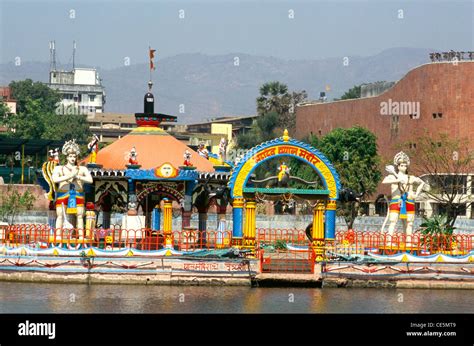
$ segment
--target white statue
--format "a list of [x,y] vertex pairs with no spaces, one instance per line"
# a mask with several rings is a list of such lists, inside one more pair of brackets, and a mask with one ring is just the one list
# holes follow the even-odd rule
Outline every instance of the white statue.
[[79,238],[83,237],[85,201],[85,196],[83,188],[83,184],[89,184],[93,182],[92,176],[86,167],[78,166],[77,162],[80,152],[80,148],[74,139],[65,143],[62,149],[62,153],[66,156],[67,163],[62,166],[56,166],[53,171],[52,178],[53,182],[59,184],[56,193],[56,201],[55,203],[57,216],[56,227],[57,236],[61,236],[61,230],[65,223],[63,209],[65,209],[67,214],[72,214],[76,215],[76,226]]
[[209,159],[209,155],[208,151],[205,147],[204,143],[201,142],[198,147],[197,152],[200,156],[205,158],[208,159]]
[[[394,164],[397,168],[391,165],[386,166],[386,171],[390,174],[381,182],[385,184],[391,184],[391,192],[392,198],[389,207],[389,213],[386,218],[382,227],[382,233],[388,218],[390,222],[388,231],[391,236],[392,235],[399,217],[403,222],[406,235],[411,236],[413,229],[413,225],[415,217],[415,201],[425,186],[425,182],[421,179],[412,175],[408,175],[408,167],[410,164],[410,160],[407,154],[400,152],[394,156]],[[414,185],[418,185],[416,191],[414,191]]]
[[223,136],[220,141],[219,148],[219,157],[221,162],[223,162],[226,160],[227,142],[227,141]]

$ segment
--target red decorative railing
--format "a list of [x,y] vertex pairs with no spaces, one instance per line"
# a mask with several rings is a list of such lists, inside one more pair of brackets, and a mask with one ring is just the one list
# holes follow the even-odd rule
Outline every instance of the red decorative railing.
[[304,230],[292,229],[275,229],[257,228],[256,233],[256,240],[263,242],[263,241],[268,242],[274,242],[278,240],[293,242],[305,242],[308,240]]
[[332,250],[337,253],[348,254],[359,254],[376,253],[389,255],[402,252],[408,252],[423,256],[438,253],[442,253],[454,255],[459,255],[466,254],[473,250],[474,234],[433,235],[424,234],[419,230],[410,235],[403,233],[395,233],[392,235],[374,231],[353,231],[349,230],[336,232],[336,238],[334,244],[327,249]]
[[[0,228],[0,244],[5,244],[12,247],[17,246],[28,245],[43,248],[63,244],[70,248],[77,248],[90,246],[109,249],[133,248],[145,250],[157,250],[165,247],[167,239],[174,249],[185,251],[200,249],[210,249],[229,248],[233,244],[231,231],[211,231],[200,232],[196,230],[183,230],[173,231],[168,236],[164,232],[147,229],[127,230],[117,229],[95,229],[89,237],[84,230],[83,237],[79,237],[80,230],[74,229],[64,229],[57,231],[46,225],[13,225]],[[375,253],[388,255],[403,252],[413,253],[419,255],[428,255],[436,253],[459,255],[467,254],[474,249],[474,234],[434,235],[425,235],[419,230],[410,235],[399,233],[390,234],[373,231],[337,231],[335,241],[327,241],[326,248],[326,254],[333,252],[339,254],[362,254]],[[289,244],[300,248],[305,247],[310,248],[310,243],[304,230],[292,229],[268,229],[258,228],[256,232],[256,247],[258,251],[270,244]]]
[[52,229],[47,225],[13,225],[0,230],[0,244],[5,244],[9,246],[17,246],[28,245],[43,248],[62,244],[69,248],[90,247],[90,246],[108,249],[134,248],[144,250],[156,250],[164,248],[168,238],[174,248],[178,250],[211,249],[228,248],[232,246],[232,231],[210,231],[200,232],[196,230],[187,230],[173,231],[169,234],[163,234],[165,232],[148,229],[125,230],[119,229],[100,229],[92,231],[91,236],[85,231],[77,229],[66,229],[56,230]]

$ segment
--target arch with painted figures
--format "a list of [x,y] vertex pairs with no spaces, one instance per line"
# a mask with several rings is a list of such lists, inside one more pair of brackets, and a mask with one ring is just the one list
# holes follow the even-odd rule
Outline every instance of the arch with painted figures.
[[[244,194],[250,190],[246,186],[251,175],[260,165],[268,160],[283,157],[293,157],[308,164],[320,176],[325,190],[316,190],[321,203],[317,203],[314,210],[313,231],[319,246],[325,240],[331,240],[335,238],[336,211],[336,201],[339,197],[341,185],[339,176],[329,160],[318,150],[310,145],[294,139],[288,136],[286,130],[284,136],[260,144],[249,150],[233,168],[228,184],[233,202],[233,238],[243,238],[243,245],[252,245],[252,239],[246,242],[246,237],[252,238],[250,228],[254,227],[253,221],[255,210],[255,202],[245,198]],[[246,214],[246,224],[242,225],[244,205]],[[323,225],[323,212],[325,216]],[[321,240],[321,233],[324,238]]]

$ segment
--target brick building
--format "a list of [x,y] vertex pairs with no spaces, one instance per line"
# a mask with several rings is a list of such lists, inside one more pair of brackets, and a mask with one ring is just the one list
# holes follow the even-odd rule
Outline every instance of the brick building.
[[[435,134],[444,132],[456,138],[467,138],[466,145],[470,151],[474,150],[474,61],[459,61],[455,63],[449,62],[438,62],[421,65],[409,71],[404,77],[389,88],[374,96],[348,100],[303,104],[296,108],[296,137],[301,139],[310,134],[324,135],[336,128],[347,128],[357,125],[367,128],[376,135],[380,155],[384,164],[393,159],[398,145],[409,142],[425,133]],[[466,192],[474,195],[474,175],[467,178]],[[376,196],[380,193],[389,194],[389,187],[380,185]],[[420,207],[431,213],[433,206],[427,201]],[[466,217],[474,217],[474,211],[467,210]],[[370,214],[376,213],[373,206]],[[412,160],[416,165],[416,157]]]

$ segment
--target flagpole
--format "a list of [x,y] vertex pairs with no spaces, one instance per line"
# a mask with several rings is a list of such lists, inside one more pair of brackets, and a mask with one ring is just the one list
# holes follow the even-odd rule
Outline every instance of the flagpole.
[[[152,72],[151,63],[149,63],[150,76],[149,85],[152,85]],[[149,44],[149,56],[151,62],[151,47]],[[150,86],[150,90],[151,92],[151,88]]]

